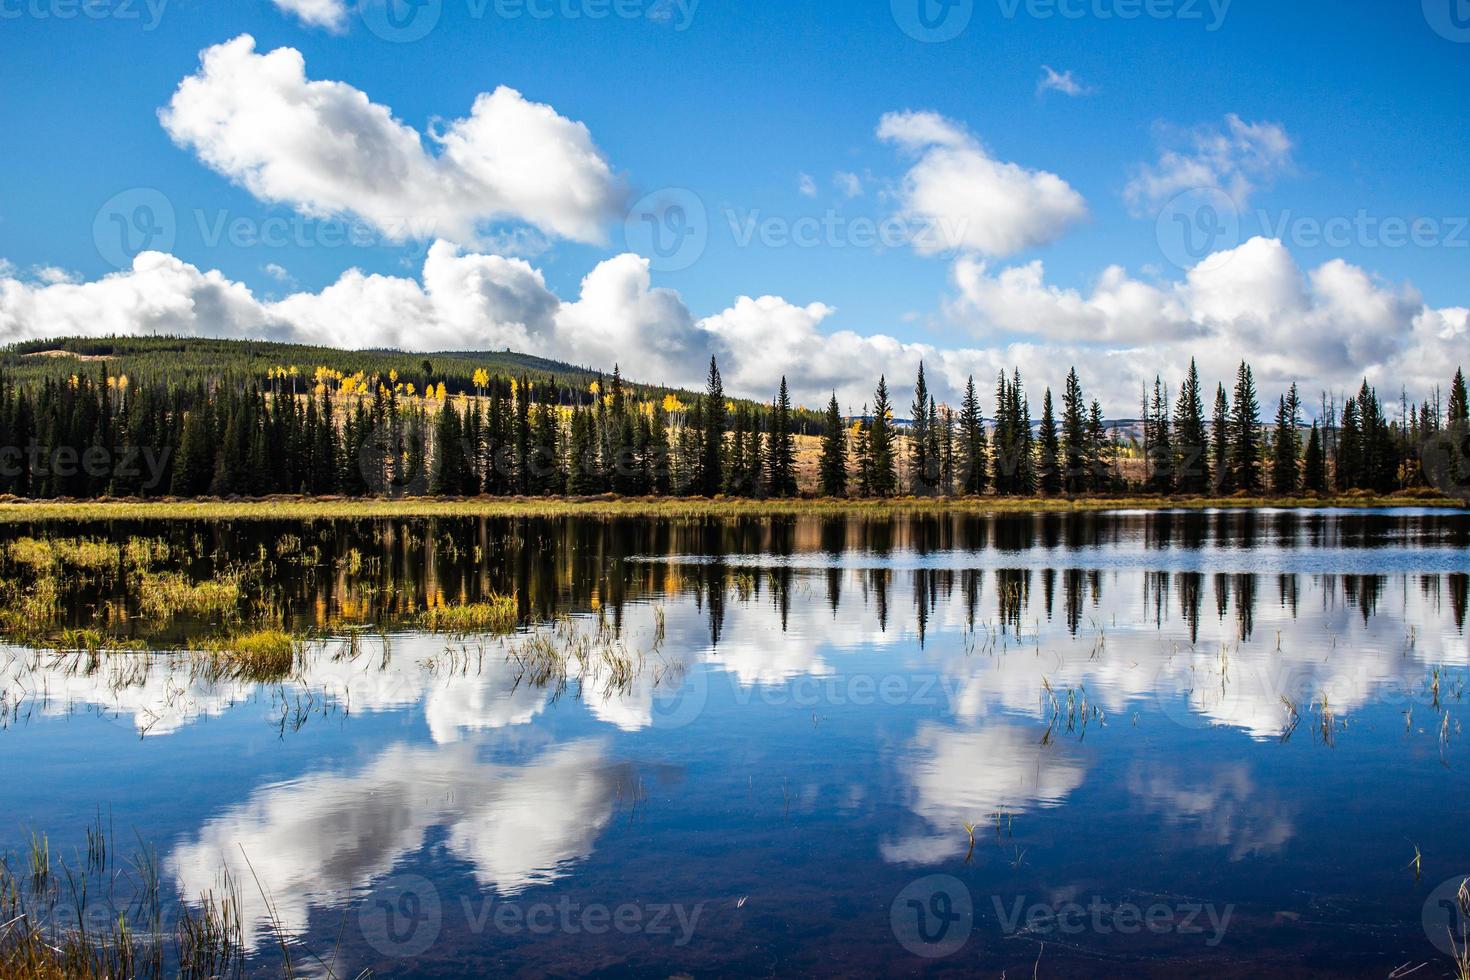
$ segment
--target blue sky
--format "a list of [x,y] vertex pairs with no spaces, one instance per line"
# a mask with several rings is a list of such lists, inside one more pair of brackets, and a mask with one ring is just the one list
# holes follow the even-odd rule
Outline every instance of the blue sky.
[[[738,297],[779,297],[797,309],[823,304],[812,328],[957,351],[1052,343],[1070,355],[1098,338],[1032,334],[1025,326],[1028,306],[1007,317],[954,285],[961,261],[984,263],[987,277],[1040,260],[1046,288],[1090,296],[1109,265],[1166,292],[1187,276],[1170,242],[1172,182],[1157,201],[1135,190],[1140,173],[1169,178],[1175,162],[1207,164],[1241,221],[1212,244],[1222,252],[1260,234],[1280,238],[1300,277],[1340,259],[1396,297],[1414,289],[1413,307],[1449,312],[1470,303],[1465,274],[1470,256],[1467,107],[1470,42],[1426,3],[1154,0],[1169,17],[1121,17],[1144,0],[976,0],[947,11],[954,39],[924,43],[903,30],[920,2],[943,14],[939,0],[626,1],[631,17],[590,18],[600,0],[541,0],[548,17],[512,16],[514,1],[444,0],[433,28],[420,40],[390,44],[371,29],[382,10],[349,10],[336,24],[314,25],[284,8],[327,10],[339,0],[187,0],[96,3],[89,18],[70,0],[0,0],[0,132],[0,255],[32,290],[62,279],[89,283],[117,270],[93,231],[117,194],[131,216],[137,188],[160,192],[175,212],[170,252],[185,264],[247,287],[262,303],[329,288],[347,270],[420,279],[430,235],[357,247],[332,242],[319,201],[269,199],[227,166],[208,164],[202,142],[172,138],[157,114],[200,66],[201,51],[248,33],[258,56],[287,46],[301,52],[308,80],[344,82],[422,135],[468,115],[477,96],[504,85],[584,126],[615,179],[611,206],[598,209],[602,240],[502,215],[453,238],[466,253],[515,253],[542,272],[549,291],[570,302],[597,264],[648,244],[624,235],[628,204],[666,188],[703,209],[698,260],[653,264],[651,286],[674,289],[694,323],[732,309]],[[926,146],[877,137],[884,114],[933,112],[997,163],[1057,176],[1084,204],[1012,248],[967,242],[932,255],[905,242],[874,249],[852,228],[913,209],[911,175]],[[1312,353],[1266,372],[1326,386],[1424,354],[1406,319],[1373,325],[1406,335],[1393,351],[1351,343],[1334,359]],[[1359,226],[1332,243],[1316,241],[1313,220],[1429,220],[1420,243],[1400,244]],[[220,221],[289,223],[305,212],[299,240],[269,247],[210,234]],[[811,248],[760,235],[743,245],[734,227],[755,215],[779,232],[804,219],[839,229]],[[1264,163],[1250,143],[1205,156],[1199,148],[1231,134],[1231,116],[1286,143]],[[1102,353],[1136,349],[1147,337],[1127,332]],[[1179,322],[1201,323],[1212,315],[1192,299]],[[1045,66],[1076,84],[1039,90]],[[11,334],[41,331],[33,312]],[[1176,358],[1149,369],[1177,375]],[[337,206],[336,221],[353,220],[350,206]]]

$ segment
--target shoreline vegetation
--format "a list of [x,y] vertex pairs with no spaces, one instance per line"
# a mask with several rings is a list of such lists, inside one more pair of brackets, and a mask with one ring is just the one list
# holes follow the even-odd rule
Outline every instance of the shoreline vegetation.
[[1086,496],[1073,498],[1005,497],[783,498],[779,499],[630,497],[612,495],[579,498],[499,497],[457,498],[438,497],[360,498],[281,496],[247,499],[0,500],[0,524],[150,520],[248,521],[455,518],[507,518],[676,519],[819,516],[880,517],[909,515],[1065,513],[1135,511],[1303,509],[1388,509],[1405,507],[1466,510],[1464,502],[1430,492],[1416,491],[1393,494],[1354,493],[1281,497],[1239,494],[1230,496]]

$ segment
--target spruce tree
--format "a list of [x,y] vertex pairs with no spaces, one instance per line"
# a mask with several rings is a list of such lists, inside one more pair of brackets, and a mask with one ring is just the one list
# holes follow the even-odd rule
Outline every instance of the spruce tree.
[[979,495],[985,493],[989,485],[989,475],[988,450],[983,418],[975,388],[974,379],[972,375],[968,380],[959,420],[961,469],[961,492],[966,495]]
[[1090,489],[1096,492],[1112,491],[1116,482],[1116,439],[1109,439],[1100,403],[1095,398],[1091,403],[1088,422],[1088,458]]
[[1465,423],[1470,422],[1470,402],[1467,402],[1467,392],[1466,381],[1462,368],[1456,372],[1451,385],[1451,390],[1447,410],[1447,423],[1452,426],[1458,423]]
[[1298,430],[1300,419],[1300,404],[1296,385],[1293,384],[1286,395],[1279,400],[1272,445],[1272,489],[1279,496],[1293,496],[1299,491],[1301,480],[1301,448]]
[[1224,385],[1218,385],[1211,425],[1211,464],[1214,470],[1214,485],[1217,493],[1229,494],[1235,491],[1234,477],[1230,462],[1230,408]]
[[1231,445],[1230,459],[1233,485],[1237,491],[1259,494],[1263,490],[1261,447],[1261,424],[1253,374],[1248,364],[1242,361],[1238,373],[1230,425]]
[[1166,394],[1161,378],[1156,376],[1145,429],[1148,454],[1148,487],[1151,492],[1162,495],[1171,495],[1175,488],[1174,481],[1176,462],[1170,427],[1170,417]]
[[461,419],[451,403],[446,402],[440,409],[434,440],[435,461],[430,489],[435,496],[454,496],[460,493],[464,485],[464,466]]
[[699,471],[700,493],[712,497],[720,493],[724,483],[725,441],[727,418],[726,402],[720,372],[715,358],[711,356],[706,395],[703,408],[703,424],[702,455]]
[[764,478],[767,460],[767,439],[761,427],[760,413],[752,408],[749,414],[749,429],[746,440],[744,470],[747,482],[746,494],[758,498],[765,496],[767,487]]
[[769,491],[772,496],[780,498],[796,496],[798,492],[796,474],[795,445],[792,430],[791,407],[787,379],[782,376],[778,395],[772,409],[769,455],[770,478]]
[[1069,371],[1063,395],[1062,438],[1062,465],[1063,487],[1070,496],[1084,492],[1088,486],[1088,441],[1086,411],[1083,394],[1077,374],[1074,368]]
[[934,462],[930,457],[929,419],[930,399],[923,362],[919,366],[911,412],[909,448],[911,490],[915,496],[933,495],[935,485]]
[[177,461],[175,465],[170,493],[174,496],[187,498],[203,495],[209,488],[214,469],[214,455],[207,417],[207,410],[202,407],[185,414]]
[[1038,482],[1040,491],[1044,496],[1054,496],[1062,489],[1062,480],[1060,454],[1060,441],[1054,414],[1051,390],[1047,388],[1044,393],[1039,444]]
[[871,449],[870,430],[871,426],[868,420],[868,407],[864,405],[863,414],[855,428],[853,453],[856,461],[857,495],[861,498],[873,497],[873,461]]
[[1181,387],[1174,417],[1173,447],[1177,459],[1176,480],[1177,489],[1182,493],[1200,495],[1209,492],[1211,481],[1207,433],[1201,387],[1196,362],[1191,358],[1189,370]]
[[1305,453],[1304,464],[1304,487],[1308,492],[1316,494],[1324,493],[1327,489],[1325,461],[1320,430],[1318,425],[1315,421],[1312,426]]
[[869,435],[869,443],[872,462],[871,493],[880,498],[892,497],[898,490],[892,422],[892,411],[885,377],[881,377],[876,393],[871,431]]
[[821,492],[824,497],[839,498],[847,496],[848,470],[846,432],[838,401],[834,391],[825,414],[820,467]]

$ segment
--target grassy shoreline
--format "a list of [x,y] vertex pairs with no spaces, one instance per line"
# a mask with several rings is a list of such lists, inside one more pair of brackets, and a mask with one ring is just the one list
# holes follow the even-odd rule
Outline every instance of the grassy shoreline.
[[493,518],[667,518],[825,516],[888,516],[912,514],[976,514],[1067,513],[1108,511],[1297,508],[1305,509],[1425,507],[1464,511],[1466,505],[1450,498],[1409,496],[1260,497],[1143,497],[1056,499],[1001,498],[850,500],[824,499],[771,500],[602,497],[576,500],[543,498],[407,499],[270,498],[255,500],[192,500],[12,501],[0,502],[0,524],[134,520],[325,520],[489,517]]

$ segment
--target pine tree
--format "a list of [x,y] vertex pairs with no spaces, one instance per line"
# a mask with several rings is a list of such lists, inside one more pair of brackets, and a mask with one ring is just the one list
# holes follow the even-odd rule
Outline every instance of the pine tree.
[[1063,394],[1062,438],[1063,454],[1062,463],[1063,487],[1069,495],[1076,495],[1088,489],[1088,441],[1086,410],[1083,393],[1074,367],[1069,371]]
[[725,398],[722,382],[716,359],[711,357],[703,415],[704,430],[702,444],[703,453],[699,471],[700,493],[712,497],[720,493],[724,482],[724,461],[727,414]]
[[872,470],[870,481],[872,495],[882,498],[893,496],[897,491],[897,476],[895,463],[892,421],[892,411],[885,377],[881,377],[876,393],[869,443],[872,462]]
[[1237,377],[1230,428],[1232,481],[1237,491],[1259,494],[1263,490],[1261,447],[1261,428],[1258,402],[1252,372],[1248,364],[1242,362]]
[[929,419],[930,397],[922,361],[919,366],[912,407],[909,446],[911,490],[915,496],[928,496],[933,494],[935,486],[934,460],[930,457]]
[[1091,402],[1088,424],[1088,460],[1090,479],[1090,489],[1095,492],[1108,492],[1113,490],[1117,482],[1116,467],[1117,439],[1109,439],[1100,403],[1095,399]]
[[824,497],[839,498],[847,496],[848,471],[846,432],[835,390],[826,410],[820,467],[821,491]]
[[746,455],[744,469],[747,479],[747,492],[750,496],[758,498],[765,496],[767,489],[764,478],[767,461],[767,439],[762,430],[759,413],[752,409],[749,415],[749,429],[746,441]]
[[1176,462],[1170,427],[1170,417],[1166,394],[1161,378],[1156,376],[1145,428],[1148,453],[1148,485],[1151,492],[1162,495],[1171,495],[1175,488],[1174,481]]
[[1208,443],[1201,386],[1196,363],[1192,358],[1189,370],[1180,390],[1178,401],[1175,407],[1173,442],[1177,460],[1176,483],[1178,492],[1195,495],[1207,494],[1211,485],[1211,471],[1208,452]]
[[960,416],[961,493],[968,495],[979,495],[985,493],[989,485],[988,450],[984,422],[976,392],[973,375],[968,380]]
[[1040,492],[1045,496],[1054,496],[1062,489],[1062,479],[1060,459],[1060,444],[1054,412],[1051,390],[1047,388],[1044,393],[1039,445],[1038,479]]
[[1318,424],[1314,421],[1305,452],[1304,467],[1304,487],[1308,492],[1318,494],[1324,493],[1327,488],[1325,461],[1321,436]]
[[430,488],[432,494],[439,496],[453,496],[459,494],[464,486],[465,464],[463,451],[461,419],[452,404],[446,403],[440,409],[434,440],[435,463]]
[[1301,448],[1298,430],[1300,422],[1300,404],[1296,385],[1293,384],[1286,395],[1279,400],[1272,446],[1272,489],[1279,496],[1292,496],[1298,492],[1301,481]]
[[1236,488],[1230,461],[1230,407],[1224,386],[1218,384],[1211,426],[1211,461],[1214,471],[1215,492],[1223,494],[1233,493]]
[[1354,398],[1348,398],[1344,403],[1337,443],[1336,466],[1336,484],[1339,491],[1355,489],[1365,486],[1363,475],[1363,443],[1358,404]]
[[573,411],[571,422],[568,456],[567,493],[571,496],[589,496],[598,493],[600,485],[596,448],[596,436],[593,426],[593,414],[584,408],[578,405]]
[[1456,374],[1452,382],[1450,395],[1447,410],[1447,423],[1452,426],[1456,424],[1470,422],[1470,402],[1467,402],[1467,390],[1466,381],[1462,368]]
[[795,468],[795,448],[791,417],[791,406],[786,377],[783,376],[771,416],[771,427],[769,457],[770,476],[769,491],[773,497],[795,497],[798,491]]
[[870,424],[867,419],[868,407],[864,404],[863,415],[854,428],[853,443],[853,451],[856,463],[857,479],[857,495],[861,498],[873,497],[873,462],[870,435]]
[[209,488],[214,469],[214,457],[207,413],[206,409],[201,408],[185,414],[181,440],[170,492],[173,496],[189,498],[203,495]]

